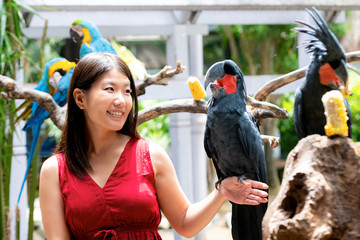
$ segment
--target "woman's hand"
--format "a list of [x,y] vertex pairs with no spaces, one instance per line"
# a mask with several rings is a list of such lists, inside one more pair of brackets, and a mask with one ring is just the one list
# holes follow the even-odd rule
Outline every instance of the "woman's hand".
[[220,194],[232,202],[239,204],[252,205],[258,205],[261,203],[265,203],[269,200],[267,200],[268,193],[262,190],[268,189],[268,185],[264,183],[248,179],[243,180],[244,183],[240,182],[237,177],[228,177],[221,182],[218,186]]

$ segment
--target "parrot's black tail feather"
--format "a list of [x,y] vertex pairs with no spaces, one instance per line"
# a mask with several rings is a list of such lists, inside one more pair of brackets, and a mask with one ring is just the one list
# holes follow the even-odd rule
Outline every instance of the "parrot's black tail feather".
[[248,205],[240,205],[233,203],[232,206],[232,234],[233,240],[262,240],[262,220],[266,211],[267,207],[267,203],[263,203],[259,205],[254,206]]

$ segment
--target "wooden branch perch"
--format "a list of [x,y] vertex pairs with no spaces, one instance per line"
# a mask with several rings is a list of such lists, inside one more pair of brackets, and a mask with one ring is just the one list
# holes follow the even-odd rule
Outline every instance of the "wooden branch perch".
[[[138,117],[138,125],[164,114],[184,112],[193,113],[199,113],[206,114],[208,109],[207,108],[207,104],[204,100],[196,101],[192,99],[178,99],[176,100],[168,101],[154,105],[146,109],[140,110]],[[278,147],[279,142],[279,138],[271,136],[265,135],[261,135],[262,139],[264,143],[266,142],[270,144],[272,148]]]
[[19,84],[11,78],[1,75],[0,76],[0,87],[6,91],[4,92],[0,92],[2,98],[7,99],[22,99],[34,101],[44,108],[49,114],[51,119],[57,127],[58,126],[61,130],[64,125],[66,112],[66,107],[60,107],[54,100],[50,94],[40,91],[33,89],[26,88]]
[[282,107],[282,109],[277,106],[273,104],[268,102],[258,101],[253,98],[249,96],[247,96],[247,103],[253,107],[250,111],[253,116],[258,120],[256,121],[261,121],[261,119],[268,118],[288,119],[289,115],[286,109]]
[[[289,73],[270,81],[266,84],[260,88],[254,96],[255,99],[261,101],[265,101],[266,97],[276,90],[285,85],[295,81],[304,77],[308,66],[304,67]],[[346,53],[346,61],[349,62],[360,61],[360,51],[354,51],[356,52],[352,52]]]
[[145,88],[150,85],[168,85],[166,78],[169,78],[175,75],[183,72],[186,68],[186,67],[181,64],[181,61],[177,61],[176,66],[176,68],[172,70],[170,66],[164,66],[162,70],[157,73],[153,75],[149,75],[143,80],[139,83],[136,84],[136,88],[137,96],[144,95],[145,93]]
[[206,114],[207,112],[207,102],[203,101],[204,100],[198,101],[196,101],[192,99],[176,99],[178,100],[174,100],[168,101],[154,105],[146,109],[144,109],[139,112],[138,119],[138,125],[164,114],[184,112],[195,113],[201,113]]

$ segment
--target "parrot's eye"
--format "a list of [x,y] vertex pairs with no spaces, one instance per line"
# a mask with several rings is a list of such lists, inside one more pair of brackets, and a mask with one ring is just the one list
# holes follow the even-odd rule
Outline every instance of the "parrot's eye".
[[67,72],[62,69],[57,69],[56,72],[60,73],[61,76],[64,76],[66,73]]
[[333,69],[335,69],[339,67],[340,65],[340,61],[338,60],[333,61],[329,62],[329,63]]

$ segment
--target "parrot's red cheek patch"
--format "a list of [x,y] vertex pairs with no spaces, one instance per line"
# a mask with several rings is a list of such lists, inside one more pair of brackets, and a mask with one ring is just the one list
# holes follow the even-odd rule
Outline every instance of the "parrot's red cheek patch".
[[223,82],[222,84],[223,79],[217,79],[216,85],[215,83],[214,85],[215,87],[219,89],[219,88],[223,87]]
[[336,74],[334,69],[333,69],[329,63],[325,63],[327,64],[322,65],[319,70],[320,79],[320,83],[323,85],[327,85],[331,82],[333,82],[337,84],[338,86],[341,83],[339,78]]
[[236,76],[228,74],[226,74],[222,79],[222,83],[225,89],[225,94],[231,94],[236,92],[237,90],[237,85],[236,87],[237,80]]

